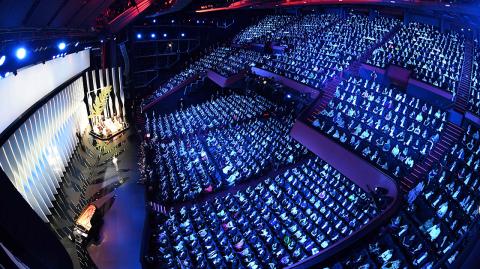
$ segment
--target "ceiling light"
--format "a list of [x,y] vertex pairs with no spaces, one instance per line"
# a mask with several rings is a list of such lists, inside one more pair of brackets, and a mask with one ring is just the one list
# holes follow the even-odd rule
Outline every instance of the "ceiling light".
[[64,50],[66,47],[66,46],[65,42],[60,42],[58,45],[58,49],[60,50]]
[[15,54],[16,56],[19,60],[23,60],[26,56],[26,52],[27,53],[25,48],[22,47],[17,49]]

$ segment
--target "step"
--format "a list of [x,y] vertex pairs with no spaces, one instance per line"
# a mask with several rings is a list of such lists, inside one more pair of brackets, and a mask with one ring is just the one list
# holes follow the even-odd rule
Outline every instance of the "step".
[[401,182],[403,183],[407,183],[414,184],[414,181],[413,180],[408,177],[410,176],[405,176],[407,177],[402,178]]

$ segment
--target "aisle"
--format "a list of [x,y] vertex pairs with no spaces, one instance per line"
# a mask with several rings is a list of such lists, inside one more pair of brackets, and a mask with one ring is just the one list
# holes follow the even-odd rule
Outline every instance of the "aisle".
[[140,255],[143,229],[145,217],[145,200],[144,185],[137,184],[136,182],[139,177],[139,172],[137,166],[137,142],[133,135],[129,139],[125,152],[118,157],[118,164],[120,172],[116,172],[113,163],[109,163],[105,172],[105,177],[115,176],[118,173],[120,177],[129,178],[126,182],[113,192],[116,198],[113,204],[104,217],[104,223],[101,233],[101,243],[97,246],[92,244],[88,249],[91,257],[99,269],[132,269],[141,268],[140,259]]

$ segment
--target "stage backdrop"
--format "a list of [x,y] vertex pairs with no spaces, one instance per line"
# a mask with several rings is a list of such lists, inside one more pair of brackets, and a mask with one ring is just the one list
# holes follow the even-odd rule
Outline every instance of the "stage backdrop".
[[39,64],[31,66],[18,70],[18,74],[9,76],[0,80],[0,134],[11,124],[37,102],[67,81],[85,71],[90,65],[90,50],[85,50],[80,52],[71,54],[45,62],[44,64]]
[[92,108],[96,98],[100,94],[102,87],[112,86],[112,90],[109,95],[108,101],[103,112],[105,118],[116,116],[121,116],[125,122],[124,95],[124,89],[122,75],[122,67],[113,67],[111,68],[95,70],[90,70],[83,75],[85,92],[86,94],[86,100],[88,113],[91,114]]

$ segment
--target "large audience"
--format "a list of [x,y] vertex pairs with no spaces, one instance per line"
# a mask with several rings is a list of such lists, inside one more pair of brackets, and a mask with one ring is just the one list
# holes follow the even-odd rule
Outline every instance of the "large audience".
[[284,107],[274,107],[273,103],[259,94],[253,97],[233,94],[234,95],[222,96],[211,101],[191,106],[185,109],[179,110],[172,113],[156,116],[153,112],[151,117],[146,117],[146,131],[156,138],[163,140],[168,138],[172,138],[201,131],[205,131],[216,127],[225,127],[233,123],[243,121],[260,117],[263,113],[274,109],[278,111],[284,110]]
[[390,64],[397,65],[412,70],[415,78],[450,92],[454,93],[459,83],[464,56],[464,46],[465,38],[462,33],[455,31],[442,32],[434,26],[414,22],[402,27],[400,31],[395,34],[392,39],[375,51],[367,61],[367,63],[383,68],[387,67]]
[[224,59],[228,58],[229,54],[232,53],[232,49],[228,47],[220,47],[212,50],[212,51],[191,64],[180,72],[170,78],[164,83],[147,98],[143,99],[142,105],[145,106],[152,102],[156,99],[168,93],[178,86],[183,83],[189,79],[199,75],[207,69],[217,65],[224,61]]
[[430,171],[423,181],[418,184],[407,196],[408,207],[393,217],[388,225],[364,247],[355,251],[356,254],[346,258],[339,262],[332,262],[345,268],[404,268],[410,265],[414,268],[442,268],[459,268],[455,263],[468,242],[472,228],[479,219],[478,203],[480,195],[477,191],[480,186],[480,155],[480,130],[469,124],[463,137],[440,161],[439,165]]
[[[294,112],[295,102],[280,103],[259,95],[253,88],[253,93],[223,94],[205,102],[167,113],[148,113],[145,128],[148,138],[141,144],[143,175],[147,180],[150,199],[170,208],[151,217],[147,261],[163,268],[285,268],[318,254],[363,228],[384,213],[385,206],[379,206],[375,191],[363,189],[334,168],[335,164],[330,164],[315,156],[288,134],[298,115]],[[375,77],[367,78],[341,74],[353,63],[361,58],[373,65],[386,69],[390,63],[412,69],[414,78],[455,94],[463,64],[465,36],[453,30],[441,32],[435,27],[413,22],[400,27],[400,20],[380,16],[317,14],[301,15],[269,15],[247,28],[234,38],[235,48],[221,47],[209,53],[170,80],[152,98],[161,96],[193,75],[210,69],[228,78],[254,65],[321,90],[334,77],[340,82],[332,88],[333,96],[321,95],[318,107],[303,111],[314,111],[305,118],[311,127],[360,156],[387,174],[399,181],[423,164],[435,146],[449,137],[444,130],[450,126],[448,111],[394,87],[376,82]],[[479,220],[480,182],[480,131],[478,127],[464,123],[462,137],[422,175],[411,191],[404,194],[402,207],[379,229],[344,253],[322,263],[318,268],[454,268]],[[477,44],[472,69],[469,110],[479,116],[480,51]],[[247,45],[255,43],[285,45],[284,53],[256,52]],[[367,57],[369,53],[390,35],[394,36]]]
[[158,251],[153,259],[171,269],[179,264],[184,268],[279,268],[286,267],[318,253],[367,224],[379,212],[369,194],[350,181],[322,160],[313,157],[306,163],[273,178],[268,178],[254,187],[249,187],[245,190],[215,198],[209,201],[189,207],[182,207],[178,212],[170,211],[166,218],[155,225],[150,242]]
[[240,95],[229,95],[170,114],[147,121],[146,131],[152,136],[152,142],[147,146],[155,157],[152,169],[154,177],[158,179],[155,185],[157,189],[159,200],[163,202],[180,201],[187,201],[206,193],[210,193],[262,174],[273,168],[277,168],[282,165],[294,163],[309,153],[306,149],[291,138],[288,134],[289,129],[293,123],[293,117],[286,109],[281,106],[274,105],[261,96],[252,97]]
[[307,17],[307,20],[302,22],[306,29],[309,29],[311,24],[318,25],[331,25],[319,34],[305,34],[293,32],[297,26],[292,27],[292,32],[288,31],[291,34],[280,37],[284,40],[288,40],[291,44],[292,49],[288,52],[282,55],[267,57],[262,67],[268,70],[308,85],[315,88],[321,88],[327,81],[345,70],[347,66],[357,59],[373,45],[381,40],[399,21],[383,17],[378,17],[372,20],[366,16],[358,15],[351,15],[344,19],[334,21],[333,16],[325,16]]
[[470,91],[469,110],[474,114],[478,116],[480,116],[480,43],[479,45],[477,41],[475,48],[474,56],[473,61],[471,78]]
[[386,88],[375,82],[351,76],[348,80],[344,81],[337,87],[334,97],[325,109],[318,112],[311,124],[327,135],[370,161],[382,169],[398,177],[403,176],[427,155],[439,139],[439,135],[444,127],[446,119],[446,112],[436,108],[417,98],[408,95],[392,88]]
[[238,73],[246,70],[262,62],[263,54],[259,52],[244,49],[240,49],[231,54],[228,58],[223,61],[212,67],[212,71],[213,70],[225,77],[229,77]]
[[273,35],[281,29],[287,24],[295,20],[296,18],[295,16],[287,15],[270,15],[265,17],[255,24],[248,27],[240,33],[234,38],[233,43],[239,44],[258,43],[261,38],[265,38],[269,37]]

